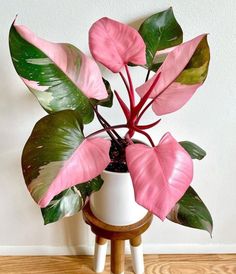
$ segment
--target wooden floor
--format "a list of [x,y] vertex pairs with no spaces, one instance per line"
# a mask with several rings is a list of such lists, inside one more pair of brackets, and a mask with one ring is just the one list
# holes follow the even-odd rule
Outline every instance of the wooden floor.
[[[145,255],[145,273],[148,274],[194,274],[222,274],[227,273],[232,274],[236,274],[236,255],[231,254],[227,255]],[[35,256],[31,257],[21,256],[2,256],[0,259],[0,274],[28,274],[32,273],[49,274],[56,274],[60,273],[67,274],[90,274],[94,273],[92,270],[92,256]],[[131,257],[128,255],[126,259],[125,274],[132,274]],[[103,273],[109,274],[109,257],[107,257],[106,269]]]

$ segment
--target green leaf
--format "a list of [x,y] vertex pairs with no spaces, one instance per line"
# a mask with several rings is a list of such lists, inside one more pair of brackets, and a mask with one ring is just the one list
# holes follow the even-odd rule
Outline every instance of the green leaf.
[[183,33],[181,28],[175,18],[172,8],[166,10],[155,14],[146,19],[139,28],[139,32],[143,39],[146,45],[146,50],[147,68],[152,69],[154,62],[155,56],[158,51],[172,47],[180,44],[183,40]]
[[184,195],[176,204],[167,217],[170,221],[189,227],[208,231],[212,236],[213,224],[213,223],[211,215],[207,208],[196,192],[195,193],[194,189],[190,186]]
[[101,176],[99,176],[86,183],[79,184],[64,191],[57,195],[53,199],[47,207],[41,209],[42,215],[44,219],[44,223],[47,224],[55,222],[65,217],[73,216],[81,210],[85,204],[87,199],[91,194],[93,192],[98,191],[101,187],[103,183]]
[[73,215],[80,211],[82,207],[83,203],[83,199],[82,198],[76,190],[74,186],[62,192],[53,198],[53,199],[47,207],[41,209],[42,215],[44,219],[44,225],[55,222],[64,217],[68,217]]
[[22,166],[24,178],[34,200],[38,203],[45,194],[50,186],[53,180],[62,168],[66,160],[68,160],[73,153],[84,140],[83,129],[82,125],[77,113],[71,110],[64,110],[44,117],[37,122],[24,148],[22,156]]
[[191,142],[187,141],[182,141],[178,143],[188,152],[188,153],[191,157],[192,159],[196,159],[200,160],[204,158],[206,156],[206,152],[201,148],[197,145]]
[[88,197],[93,193],[91,192],[99,191],[103,184],[103,178],[102,180],[101,176],[99,176],[95,178],[94,179],[89,181],[89,182],[76,185],[76,187],[80,192],[84,202],[85,204],[87,197]]
[[210,51],[209,46],[207,40],[207,36],[205,36],[200,43],[197,48],[195,52],[191,58],[188,64],[175,81],[182,84],[191,85],[195,84],[202,83],[204,82],[207,76],[210,59]]
[[93,105],[99,105],[105,107],[111,108],[113,104],[113,94],[110,84],[107,80],[103,78],[103,81],[105,85],[108,95],[108,97],[102,100],[90,99],[90,101],[91,101]]
[[[9,35],[9,44],[12,60],[16,70],[20,77],[22,77],[32,93],[36,96],[42,106],[48,113],[52,113],[66,109],[70,109],[78,111],[84,123],[88,123],[92,121],[94,116],[94,112],[91,104],[89,100],[70,78],[42,51],[24,39],[17,31],[14,25],[12,25]],[[73,56],[77,56],[77,59],[73,61],[78,65],[81,61],[79,58],[79,50],[73,46],[68,44],[63,44]],[[42,90],[36,89],[36,85],[40,85]]]

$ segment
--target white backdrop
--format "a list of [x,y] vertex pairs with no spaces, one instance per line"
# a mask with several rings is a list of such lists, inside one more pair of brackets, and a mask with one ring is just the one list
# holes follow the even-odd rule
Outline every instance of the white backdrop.
[[[35,98],[28,92],[16,73],[11,62],[8,47],[8,32],[15,15],[18,14],[18,22],[26,25],[40,36],[55,42],[71,42],[88,54],[87,32],[92,23],[99,18],[105,16],[136,26],[147,16],[172,6],[178,20],[184,31],[184,39],[187,40],[201,33],[209,33],[209,42],[211,49],[211,61],[208,79],[187,105],[177,112],[164,117],[160,126],[151,132],[157,142],[166,131],[170,131],[178,140],[187,140],[195,142],[207,150],[208,155],[203,161],[195,162],[195,171],[193,185],[210,210],[214,220],[213,240],[205,231],[194,230],[176,225],[167,221],[163,223],[156,218],[151,227],[144,235],[144,249],[145,253],[202,252],[236,252],[236,213],[235,209],[236,201],[236,163],[235,159],[236,151],[236,82],[235,78],[236,68],[236,4],[234,0],[221,1],[209,0],[189,1],[169,0],[133,0],[129,1],[125,0],[116,1],[102,0],[79,1],[75,0],[10,0],[0,0],[0,90],[1,94],[0,107],[0,187],[0,254],[59,254],[90,253],[92,249],[93,237],[88,228],[83,222],[80,215],[47,226],[43,225],[40,211],[31,199],[25,186],[21,172],[20,163],[21,152],[24,144],[30,133],[33,126],[45,113],[40,107]],[[125,90],[116,76],[109,76],[106,70],[105,75],[112,82],[112,86],[121,91]],[[123,116],[113,115],[115,110],[105,112],[113,123],[120,122]],[[145,77],[140,69],[136,75],[136,85]],[[150,122],[154,119],[152,114],[146,116],[146,121]]]

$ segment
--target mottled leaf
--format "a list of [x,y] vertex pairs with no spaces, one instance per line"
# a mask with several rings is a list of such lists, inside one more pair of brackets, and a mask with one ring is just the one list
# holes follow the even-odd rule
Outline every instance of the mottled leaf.
[[97,177],[93,179],[86,183],[79,184],[75,186],[80,193],[82,197],[83,201],[83,203],[84,205],[90,195],[93,193],[91,192],[99,191],[103,184],[103,178],[102,180],[101,176],[97,176]]
[[19,75],[30,90],[37,98],[42,106],[48,113],[52,113],[58,111],[66,109],[72,109],[78,111],[84,123],[90,123],[94,115],[92,106],[90,102],[89,98],[94,98],[98,100],[105,99],[107,94],[100,71],[95,61],[89,58],[73,45],[60,43],[52,43],[37,37],[37,36],[24,26],[20,26],[13,24],[10,30],[9,39],[9,43],[12,60],[16,70]]
[[72,216],[78,212],[82,209],[91,193],[100,189],[103,183],[101,176],[99,176],[86,183],[79,184],[72,187],[62,192],[54,197],[47,207],[41,209],[42,214],[44,219],[44,223],[47,224],[55,222],[62,218]]
[[36,124],[24,148],[22,158],[22,165],[24,177],[28,188],[35,201],[42,207],[46,207],[53,198],[53,197],[72,186],[89,181],[97,176],[103,171],[110,161],[109,155],[110,141],[100,138],[85,138],[83,134],[81,126],[77,116],[77,113],[71,110],[64,110],[44,117]]
[[213,225],[213,223],[211,215],[207,208],[196,192],[195,193],[194,189],[190,186],[184,195],[176,204],[167,217],[170,221],[189,227],[199,229],[205,230],[209,232],[211,236],[212,235]]
[[42,215],[44,219],[44,224],[47,224],[55,222],[62,218],[72,216],[78,212],[82,209],[83,201],[83,200],[80,194],[76,189],[77,188],[73,187],[62,192],[54,197],[47,207],[43,208],[41,208]]
[[161,115],[173,112],[179,109],[188,102],[195,92],[203,83],[207,77],[208,67],[210,59],[209,47],[207,41],[207,36],[203,34],[187,42],[175,47],[175,49],[170,52],[164,62],[153,77],[136,89],[139,94],[142,98],[150,88],[159,74],[160,76],[150,95],[150,98],[155,98],[152,107],[154,111],[157,115]]

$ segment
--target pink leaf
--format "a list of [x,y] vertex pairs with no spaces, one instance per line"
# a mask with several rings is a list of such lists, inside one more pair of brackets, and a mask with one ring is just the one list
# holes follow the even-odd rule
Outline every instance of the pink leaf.
[[94,23],[91,28],[89,32],[89,44],[90,50],[94,58],[115,73],[120,72],[124,65],[130,63],[141,65],[146,64],[145,48],[145,44],[142,38],[138,32],[133,28],[129,26],[108,18],[104,17]]
[[202,84],[186,85],[181,84],[176,82],[173,82],[168,88],[158,99],[153,102],[152,107],[153,111],[158,115],[161,115],[170,113],[176,111],[182,107],[193,95],[195,92]]
[[170,133],[166,133],[162,138],[156,147],[149,147],[143,144],[135,144],[131,145],[126,148],[126,157],[129,171],[133,182],[136,200],[136,202],[143,206],[163,220],[164,220],[176,203],[183,195],[192,181],[193,171],[193,165],[192,160],[188,154],[171,135]]
[[100,138],[89,138],[84,140],[80,146],[79,146],[68,160],[64,162],[62,168],[49,187],[46,193],[40,200],[38,203],[41,207],[46,207],[54,196],[58,194],[64,190],[77,184],[86,182],[94,178],[100,174],[106,167],[110,161],[109,153],[110,147],[110,141]]
[[[188,64],[195,53],[200,43],[206,38],[206,33],[193,39],[174,48],[174,50],[169,53],[164,62],[157,72],[156,74],[161,73],[160,79],[157,84],[154,88],[149,98],[157,97],[153,105],[153,109],[157,115],[161,115],[173,112],[177,110],[183,106],[192,96],[198,88],[202,85],[203,81],[201,77],[199,77],[199,82],[194,84],[185,84],[178,80],[179,75],[181,74]],[[148,91],[155,79],[155,75],[142,85],[136,89],[137,92],[142,98],[147,91]],[[191,76],[194,76],[194,73],[198,73],[198,68],[194,68],[193,72]],[[206,60],[207,65],[203,68],[207,71],[209,60]],[[199,58],[203,57],[200,54],[198,57]]]
[[[102,76],[100,71],[95,61],[94,61],[88,57],[79,50],[73,46],[69,44],[61,43],[52,43],[38,37],[32,32],[24,26],[14,24],[15,27],[20,36],[46,54],[53,63],[55,63],[58,68],[63,71],[66,76],[89,98],[94,98],[99,100],[104,99],[108,96],[106,89],[102,80]],[[40,62],[37,59],[29,61]]]

